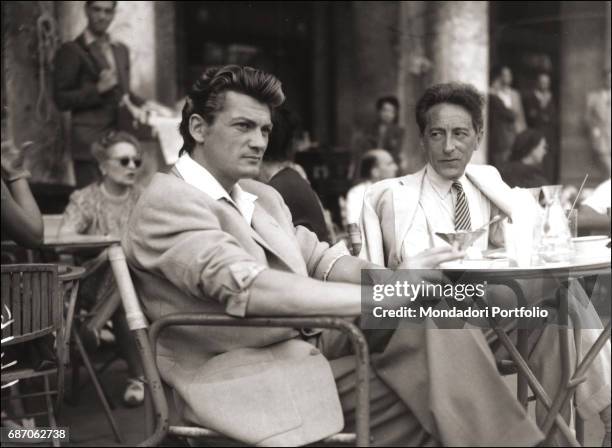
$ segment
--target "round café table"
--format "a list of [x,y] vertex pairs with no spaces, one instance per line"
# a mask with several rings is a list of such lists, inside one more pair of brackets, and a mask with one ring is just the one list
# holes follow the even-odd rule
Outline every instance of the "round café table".
[[[581,446],[561,414],[562,410],[567,406],[578,385],[585,380],[584,375],[610,337],[611,323],[607,324],[592,346],[582,359],[578,359],[577,366],[572,375],[570,340],[566,325],[559,325],[560,351],[562,370],[562,378],[560,387],[551,399],[531,370],[527,362],[527,330],[518,330],[518,340],[516,346],[510,338],[501,323],[494,319],[489,318],[492,328],[514,362],[519,374],[518,390],[517,394],[524,407],[527,403],[527,383],[535,395],[549,410],[541,429],[546,436],[546,441],[550,441],[556,427],[560,430],[572,446]],[[475,281],[507,286],[513,291],[519,304],[527,304],[521,285],[519,281],[549,278],[564,282],[580,279],[587,276],[611,275],[611,260],[610,249],[600,251],[585,257],[575,258],[565,263],[554,263],[529,267],[511,267],[507,259],[464,260],[457,262],[447,263],[440,267],[451,278],[459,278],[466,282]],[[568,311],[568,288],[558,288],[559,298],[558,306],[561,311]],[[487,307],[484,298],[476,299],[477,304],[482,307]]]

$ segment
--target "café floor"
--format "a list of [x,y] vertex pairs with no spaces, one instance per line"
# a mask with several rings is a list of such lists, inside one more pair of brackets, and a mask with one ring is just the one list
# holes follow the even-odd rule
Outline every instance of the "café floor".
[[[70,431],[70,441],[69,446],[109,446],[118,445],[103,412],[101,405],[96,397],[94,389],[83,368],[81,372],[81,379],[84,383],[81,389],[78,405],[64,403],[58,423],[59,425],[68,427]],[[117,423],[123,436],[125,445],[134,446],[144,439],[144,412],[143,407],[133,408],[126,408],[120,403],[127,375],[126,367],[123,361],[117,360],[100,376],[116,406],[113,412]],[[603,435],[603,426],[598,418],[585,422],[585,446],[600,446]],[[163,446],[189,446],[182,441],[174,439],[167,439]],[[109,353],[103,351],[94,356],[94,360],[101,362],[109,357]],[[511,388],[516,389],[516,375],[504,377]],[[67,370],[66,384],[70,386],[70,369]],[[533,413],[533,403],[529,409]],[[69,389],[66,395],[71,395]]]

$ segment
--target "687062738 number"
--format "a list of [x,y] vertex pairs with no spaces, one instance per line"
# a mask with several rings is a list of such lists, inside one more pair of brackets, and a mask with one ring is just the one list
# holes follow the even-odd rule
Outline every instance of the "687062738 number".
[[55,439],[59,441],[69,441],[69,429],[64,427],[52,428],[21,428],[17,429],[2,427],[1,430],[1,439],[2,443],[21,443],[26,444],[35,443],[39,443]]

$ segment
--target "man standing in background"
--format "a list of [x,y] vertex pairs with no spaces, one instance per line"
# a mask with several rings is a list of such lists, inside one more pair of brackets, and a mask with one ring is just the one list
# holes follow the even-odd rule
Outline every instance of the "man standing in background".
[[519,93],[511,87],[513,79],[512,72],[508,66],[502,66],[491,70],[491,84],[489,96],[489,126],[488,161],[499,170],[510,154],[512,145],[517,134],[523,131],[526,127],[523,109]]
[[115,16],[117,1],[87,1],[85,7],[88,24],[86,29],[73,41],[63,44],[56,54],[54,80],[54,95],[58,108],[63,111],[71,111],[71,148],[75,171],[77,187],[82,187],[98,179],[97,164],[92,155],[90,146],[110,130],[117,128],[120,105],[128,107],[137,120],[143,121],[145,114],[145,101],[130,92],[130,70],[129,49],[123,44],[111,39],[107,31]]
[[523,106],[528,127],[541,132],[544,136],[548,145],[548,152],[543,161],[543,170],[546,177],[556,182],[558,175],[558,167],[559,153],[556,134],[557,134],[557,112],[553,95],[551,89],[551,79],[549,74],[545,72],[541,72],[537,76],[535,87],[527,92],[523,95]]

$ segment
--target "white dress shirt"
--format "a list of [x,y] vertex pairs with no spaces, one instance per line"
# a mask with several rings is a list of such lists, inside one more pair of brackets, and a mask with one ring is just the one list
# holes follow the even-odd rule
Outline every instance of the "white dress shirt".
[[[449,233],[455,231],[455,205],[457,200],[456,191],[452,189],[452,181],[444,178],[437,173],[431,165],[427,165],[418,205],[412,225],[409,233],[411,240],[402,246],[406,251],[405,256],[412,256],[424,250],[434,247],[443,247],[449,244],[434,234],[438,232]],[[469,206],[472,229],[476,229],[490,220],[491,204],[487,197],[482,194],[464,174],[460,179]],[[488,228],[486,233],[475,242],[473,246],[479,250],[486,250],[488,246]]]
[[251,225],[252,218],[255,206],[254,202],[257,200],[257,196],[243,190],[237,182],[233,187],[230,193],[225,190],[214,176],[204,167],[195,161],[187,154],[183,154],[179,159],[175,165],[176,168],[186,182],[196,188],[203,192],[215,200],[226,200],[238,210],[248,224]]

